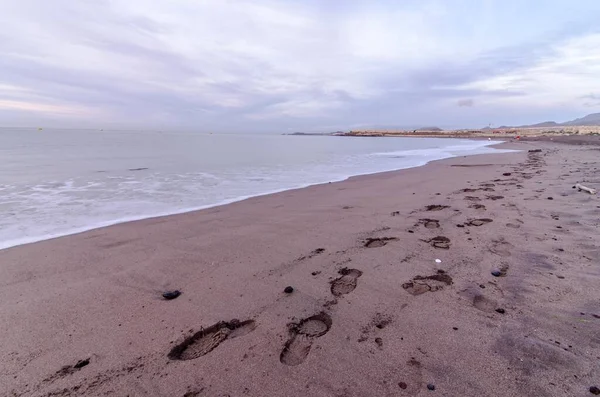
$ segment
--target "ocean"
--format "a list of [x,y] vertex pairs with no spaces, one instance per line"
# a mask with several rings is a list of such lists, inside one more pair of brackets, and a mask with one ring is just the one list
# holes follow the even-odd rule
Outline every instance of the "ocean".
[[220,134],[168,132],[34,129],[6,129],[0,129],[0,249],[70,234],[128,221],[191,211],[229,203],[251,197],[317,184],[343,180],[352,176],[421,166],[431,161],[457,156],[498,152],[487,146],[497,142],[456,139],[422,138],[361,138],[326,136],[302,136],[255,134]]

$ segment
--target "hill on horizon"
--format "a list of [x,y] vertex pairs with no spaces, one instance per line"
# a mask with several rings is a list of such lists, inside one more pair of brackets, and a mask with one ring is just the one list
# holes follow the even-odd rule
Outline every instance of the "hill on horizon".
[[[600,126],[600,113],[592,113],[580,118],[574,120],[568,121],[562,123],[558,123],[554,121],[547,121],[539,123],[527,125],[516,126],[507,126],[503,125],[499,127],[496,127],[496,129],[521,128],[536,128],[545,127],[552,128],[550,127],[571,126]],[[483,129],[490,129],[490,127],[486,127]]]
[[600,113],[592,113],[580,118],[570,121],[561,124],[561,125],[568,126],[600,126]]

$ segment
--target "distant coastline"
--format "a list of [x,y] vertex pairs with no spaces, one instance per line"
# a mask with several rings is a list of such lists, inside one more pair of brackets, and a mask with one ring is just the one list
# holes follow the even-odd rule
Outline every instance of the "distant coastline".
[[342,135],[346,133],[343,131],[337,131],[339,132],[321,133],[312,133],[300,132],[288,133],[282,135],[301,136],[333,136]]
[[541,127],[516,127],[500,128],[494,129],[490,128],[475,130],[442,130],[438,129],[426,130],[422,129],[416,130],[380,130],[376,129],[362,130],[354,130],[340,134],[335,134],[340,136],[363,137],[434,137],[446,138],[448,137],[465,138],[510,138],[523,137],[527,138],[540,137],[554,137],[590,135],[593,136],[600,136],[600,126],[572,126],[570,127],[557,127],[553,128]]
[[581,118],[561,123],[549,121],[529,125],[515,126],[501,126],[494,128],[490,126],[478,129],[450,129],[446,130],[433,126],[421,127],[416,129],[384,126],[375,126],[370,128],[356,129],[326,133],[312,133],[296,132],[288,135],[316,135],[366,137],[437,137],[444,138],[448,137],[467,138],[507,138],[526,137],[530,138],[537,137],[588,136],[600,136],[600,113],[594,113]]

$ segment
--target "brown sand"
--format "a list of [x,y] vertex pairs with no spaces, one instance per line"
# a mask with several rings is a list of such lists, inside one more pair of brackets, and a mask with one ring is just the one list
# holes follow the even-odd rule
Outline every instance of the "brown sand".
[[[208,210],[123,224],[75,235],[0,251],[0,395],[21,396],[360,396],[587,396],[589,387],[600,382],[600,198],[571,188],[577,181],[600,188],[600,151],[593,147],[562,145],[550,142],[522,142],[511,145],[521,149],[542,148],[541,154],[524,152],[467,157],[436,162],[424,167],[370,176],[266,196]],[[163,300],[161,293],[176,288],[183,292],[177,299]],[[287,285],[295,289],[290,295],[283,292]]]

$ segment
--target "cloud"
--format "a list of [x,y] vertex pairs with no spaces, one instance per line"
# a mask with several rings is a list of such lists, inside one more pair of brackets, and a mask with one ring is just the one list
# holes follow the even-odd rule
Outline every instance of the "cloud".
[[[481,90],[485,101],[489,104],[500,104],[518,106],[541,107],[556,107],[564,105],[577,106],[582,104],[585,97],[582,93],[600,90],[600,81],[592,76],[600,76],[600,33],[595,33],[564,40],[550,45],[548,51],[541,56],[529,59],[527,63],[511,70],[464,84],[459,88]],[[486,97],[486,93],[499,91],[514,91],[522,94],[519,95],[500,97]]]
[[[509,113],[524,118],[556,113],[557,109],[579,112],[591,101],[581,96],[597,90],[600,40],[594,30],[593,11],[600,11],[597,1],[583,1],[568,6],[551,1],[542,9],[513,0],[489,1],[462,0],[451,5],[442,0],[396,2],[288,1],[258,0],[253,2],[210,0],[176,0],[169,2],[149,2],[140,0],[86,1],[0,0],[0,125],[17,119],[27,124],[50,118],[54,124],[106,125],[216,129],[242,131],[276,131],[291,125],[306,129],[374,123],[455,125],[480,122]],[[467,110],[477,102],[477,113]],[[512,25],[504,23],[511,15]]]

